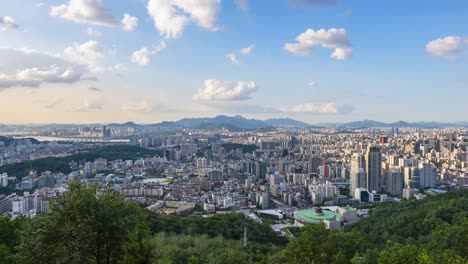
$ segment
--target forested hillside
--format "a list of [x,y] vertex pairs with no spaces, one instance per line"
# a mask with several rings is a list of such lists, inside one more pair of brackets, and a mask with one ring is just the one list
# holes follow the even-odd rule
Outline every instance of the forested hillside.
[[[305,226],[297,238],[289,241],[276,235],[268,225],[256,223],[239,214],[232,213],[205,218],[196,216],[192,217],[168,216],[152,213],[124,200],[121,195],[109,190],[96,195],[96,187],[72,184],[69,192],[51,201],[49,212],[30,219],[20,217],[12,220],[6,217],[0,219],[0,263],[192,263],[390,263],[467,263],[468,259],[468,190],[460,190],[419,201],[406,201],[399,204],[384,204],[376,208],[368,217],[341,231],[328,231],[321,225]],[[243,246],[244,227],[248,230],[248,247]]]
[[93,161],[96,159],[101,158],[109,160],[115,160],[119,159],[126,160],[135,160],[142,157],[162,156],[164,152],[157,150],[151,150],[144,148],[128,145],[111,145],[98,148],[90,149],[79,153],[64,157],[50,157],[33,160],[27,160],[17,163],[4,165],[0,167],[0,173],[6,172],[8,175],[20,178],[27,175],[31,169],[40,172],[47,171],[67,173],[71,171],[68,163],[73,160],[77,162],[81,160],[89,161]]

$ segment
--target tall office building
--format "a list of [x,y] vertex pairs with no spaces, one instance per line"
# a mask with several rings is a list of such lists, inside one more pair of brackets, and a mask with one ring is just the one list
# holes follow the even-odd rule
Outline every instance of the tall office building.
[[107,126],[103,126],[102,130],[102,134],[103,138],[110,138],[111,136],[111,129],[106,127]]
[[382,158],[381,147],[376,144],[367,147],[366,158],[366,168],[365,166],[366,174],[366,179],[367,189],[370,191],[374,191],[381,192],[382,183],[381,180],[381,174]]
[[391,168],[387,171],[386,184],[386,192],[387,192],[394,195],[402,196],[403,194],[403,184],[404,186],[403,180],[403,176],[401,172],[400,168]]
[[353,194],[355,193],[356,189],[363,188],[365,188],[366,184],[366,174],[364,169],[363,168],[359,168],[356,172],[351,175],[351,186],[350,193]]
[[364,169],[366,165],[365,162],[365,156],[362,154],[357,153],[352,156],[351,160],[350,181],[351,184],[350,189],[353,194],[356,188],[366,188],[366,174]]
[[421,170],[420,171],[420,183],[421,187],[425,188],[430,187],[434,187],[436,182],[436,174],[430,163],[425,163],[420,166]]

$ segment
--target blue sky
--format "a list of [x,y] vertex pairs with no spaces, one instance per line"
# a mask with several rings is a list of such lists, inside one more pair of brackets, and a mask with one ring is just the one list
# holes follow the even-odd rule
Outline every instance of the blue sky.
[[[251,118],[289,117],[312,123],[373,119],[384,121],[457,121],[466,120],[468,97],[468,1],[403,1],[313,0],[184,0],[72,0],[34,1],[0,1],[0,112],[4,123],[63,123],[122,122],[130,120],[145,123],[191,117],[239,114]],[[126,12],[130,18],[126,30],[121,20]],[[185,26],[177,27],[177,19],[184,20]],[[248,3],[248,8],[240,8],[239,2]],[[234,55],[236,64],[228,58],[228,53]],[[295,40],[302,33],[302,41]]]

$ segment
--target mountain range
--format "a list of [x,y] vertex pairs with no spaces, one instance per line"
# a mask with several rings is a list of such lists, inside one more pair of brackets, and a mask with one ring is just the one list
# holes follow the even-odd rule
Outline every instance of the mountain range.
[[412,127],[417,128],[433,128],[456,127],[468,127],[468,122],[447,123],[441,122],[413,122],[399,121],[392,123],[388,123],[371,120],[365,120],[346,123],[332,123],[312,125],[307,123],[289,118],[281,118],[261,120],[255,119],[248,119],[238,115],[231,116],[220,115],[212,118],[186,118],[176,121],[165,121],[160,123],[140,125],[130,122],[119,124],[109,124],[108,127],[122,127],[147,128],[160,130],[165,129],[220,129],[224,128],[232,131],[243,130],[253,130],[265,128],[291,127],[300,128],[318,128],[322,127],[349,128],[357,129],[360,128],[408,128]]
[[[231,131],[251,130],[268,129],[284,127],[305,128],[323,128],[327,127],[331,128],[354,129],[377,128],[389,128],[393,127],[398,128],[434,128],[457,127],[463,127],[468,128],[468,122],[456,122],[452,123],[442,122],[413,122],[399,121],[391,123],[380,122],[373,120],[369,120],[355,121],[347,123],[320,123],[312,125],[304,122],[289,118],[276,118],[263,120],[255,119],[248,119],[239,115],[231,116],[220,115],[212,118],[186,118],[175,121],[165,121],[153,124],[137,124],[133,122],[117,123],[113,123],[107,124],[107,127],[114,128],[134,128],[138,130],[145,130],[168,131],[182,129],[201,129],[210,130],[227,129]],[[67,128],[75,126],[77,124],[57,124],[41,125],[37,124],[21,125],[0,124],[0,130],[6,130],[24,127],[45,127],[50,126]],[[91,126],[100,126],[104,124],[87,124]]]

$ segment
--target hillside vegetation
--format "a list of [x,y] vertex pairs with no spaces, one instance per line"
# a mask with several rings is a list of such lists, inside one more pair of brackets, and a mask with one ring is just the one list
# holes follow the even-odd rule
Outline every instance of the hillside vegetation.
[[17,163],[4,165],[0,167],[0,173],[6,172],[11,176],[16,176],[17,178],[21,178],[27,175],[31,169],[40,172],[46,171],[68,173],[70,172],[69,162],[73,161],[77,162],[81,160],[89,161],[93,161],[99,158],[103,158],[109,160],[116,160],[120,159],[125,160],[135,160],[142,157],[162,156],[163,152],[159,150],[150,150],[148,149],[130,145],[110,145],[88,150],[84,152],[71,155],[64,157],[50,157],[33,160],[28,160]]
[[[29,219],[20,217],[14,220],[0,218],[0,263],[180,263],[293,263],[324,263],[393,264],[397,263],[438,264],[468,264],[468,220],[466,213],[468,190],[460,190],[419,201],[407,201],[400,204],[382,204],[366,218],[342,231],[327,231],[323,225],[305,226],[296,239],[288,241],[278,236],[265,224],[256,223],[236,213],[217,215],[206,218],[197,216],[189,217],[159,215],[140,208],[135,204],[126,202],[123,196],[110,190],[96,195],[97,187],[72,184],[69,192],[51,200],[50,211]],[[248,246],[244,248],[243,239],[244,228],[248,229]]]

